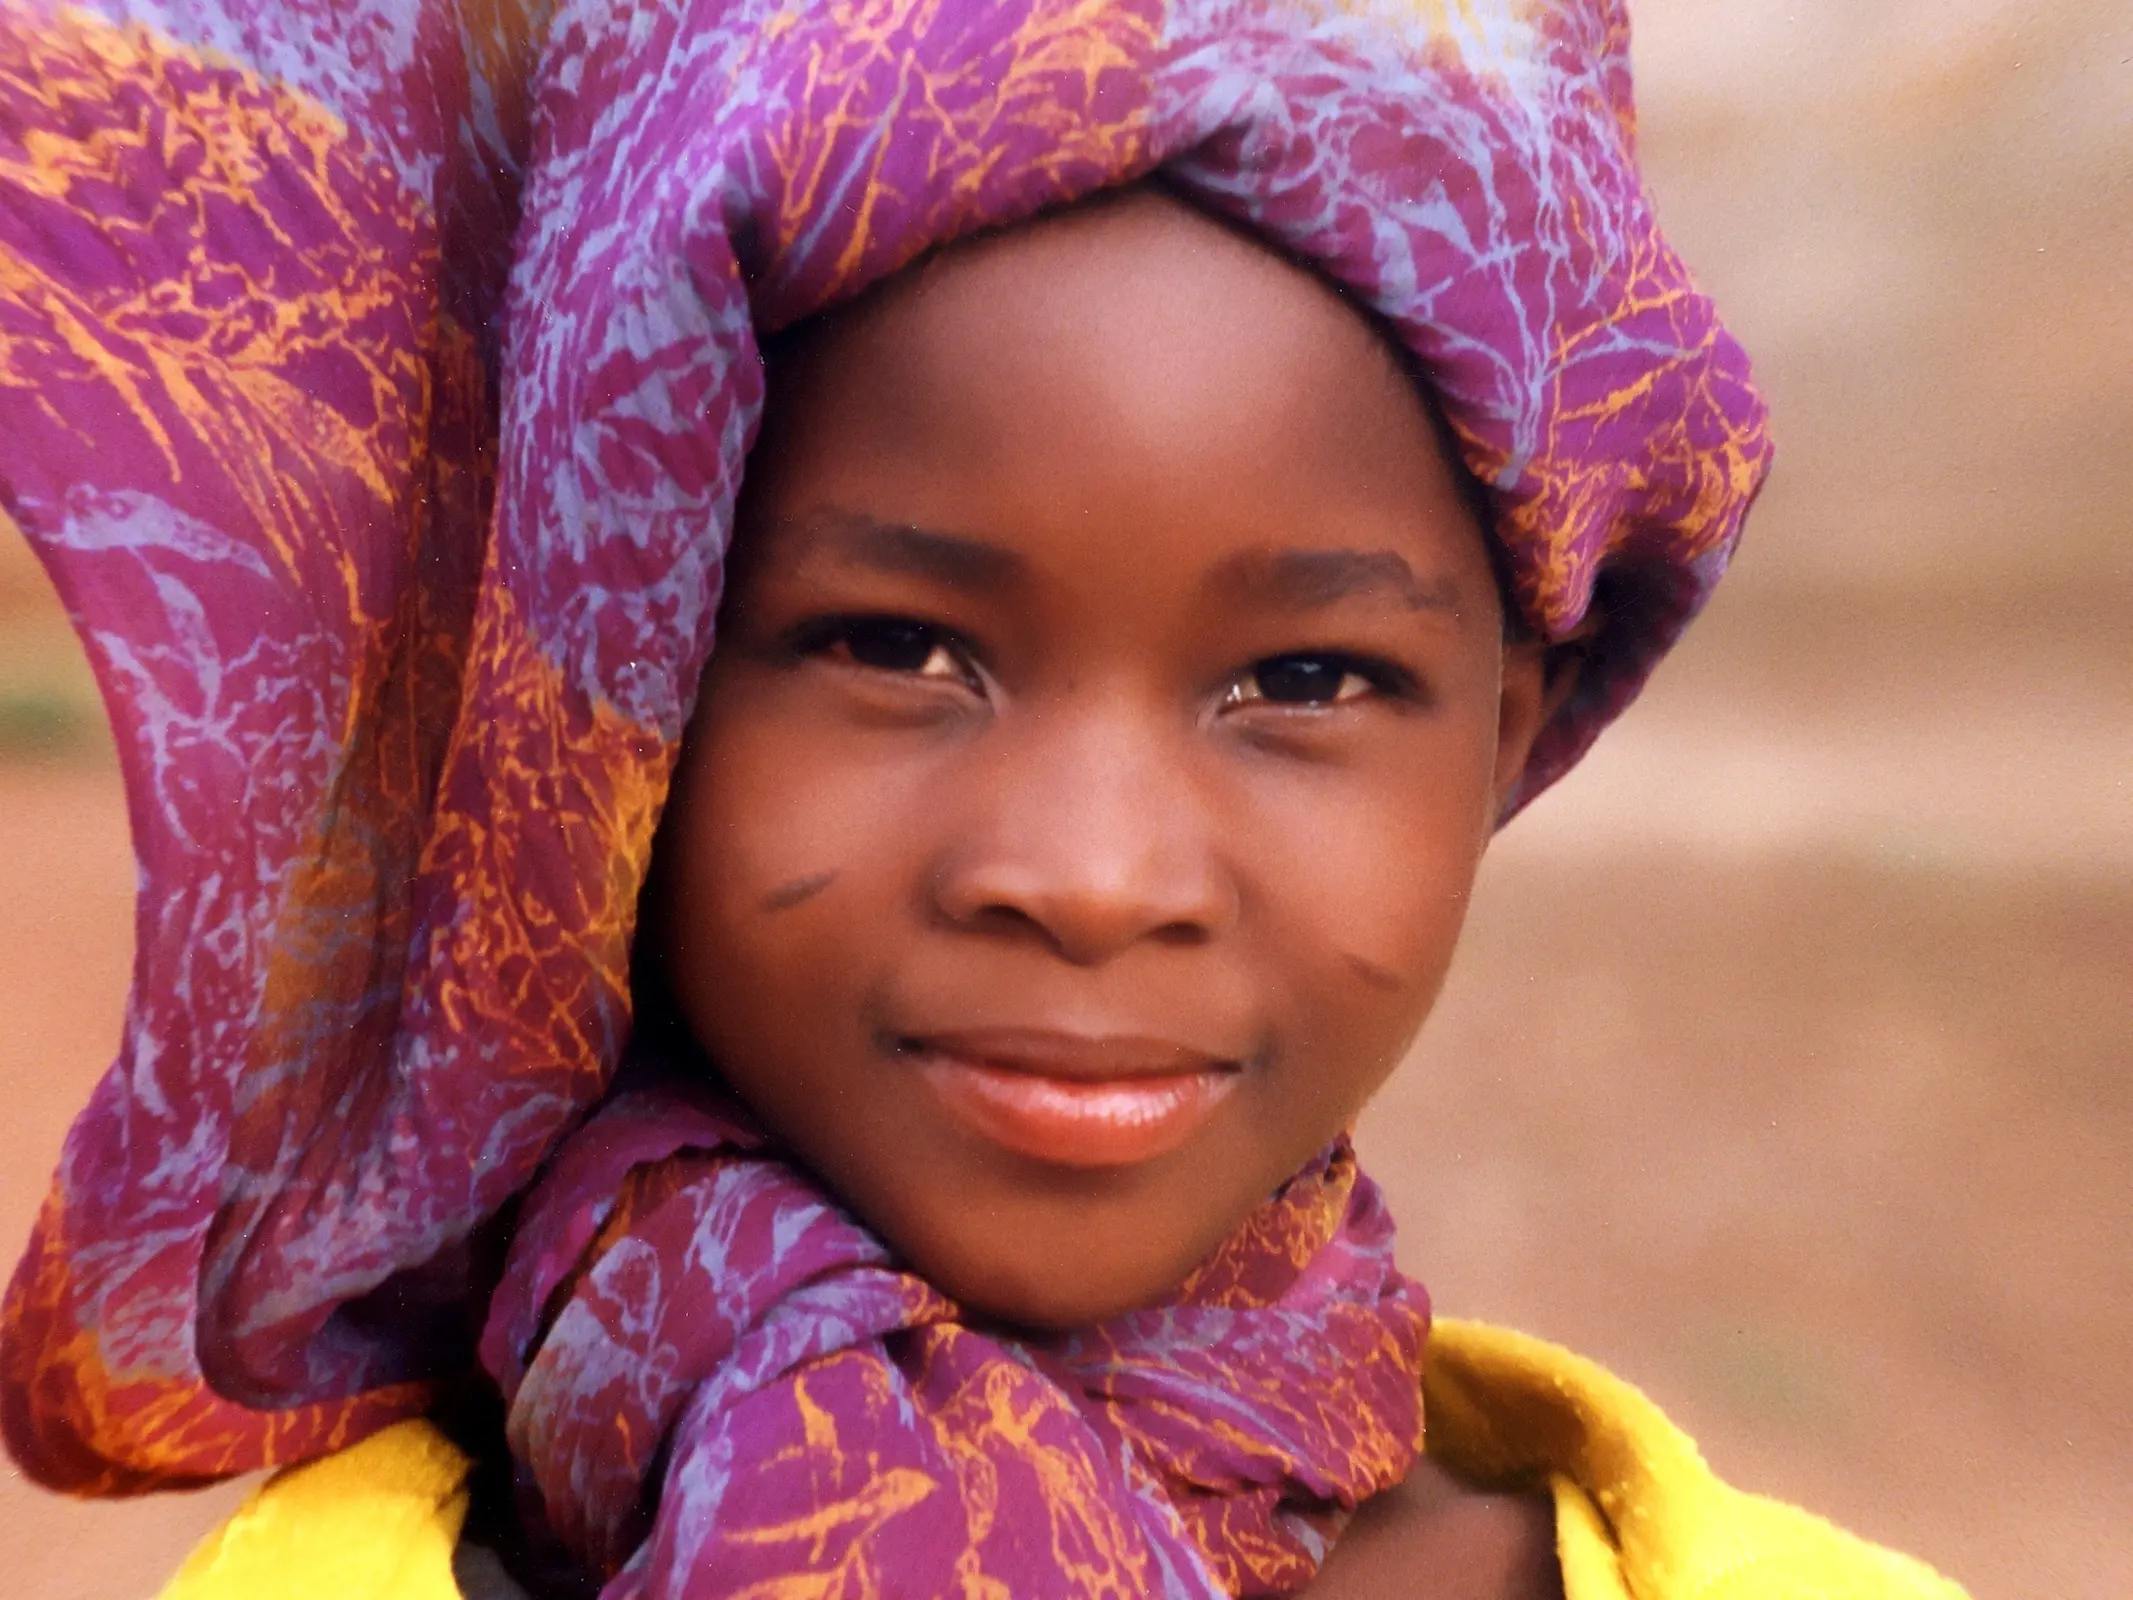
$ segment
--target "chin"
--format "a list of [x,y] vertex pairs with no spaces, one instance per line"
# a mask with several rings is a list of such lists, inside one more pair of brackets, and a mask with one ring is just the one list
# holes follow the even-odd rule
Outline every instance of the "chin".
[[913,1268],[977,1319],[1043,1332],[1065,1332],[1084,1328],[1167,1300],[1190,1273],[1192,1262],[1173,1272],[1121,1273],[1115,1259],[1101,1260],[1101,1272],[1082,1272],[1069,1263],[1076,1252],[1038,1251],[1008,1259],[912,1260]]
[[1076,1286],[1047,1286],[1040,1290],[1017,1289],[1002,1295],[989,1295],[981,1291],[953,1296],[973,1319],[1041,1333],[1065,1333],[1087,1328],[1159,1302],[1166,1297],[1161,1293],[1133,1296],[1091,1296]]

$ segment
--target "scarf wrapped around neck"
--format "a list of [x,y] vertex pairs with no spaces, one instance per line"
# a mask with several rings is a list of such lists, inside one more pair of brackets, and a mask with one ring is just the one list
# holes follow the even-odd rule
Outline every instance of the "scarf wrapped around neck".
[[787,1592],[775,1586],[813,1573],[828,1593],[1138,1596],[1289,1595],[1305,1586],[1347,1511],[1405,1477],[1421,1447],[1420,1375],[1429,1314],[1421,1289],[1393,1269],[1391,1220],[1344,1140],[1287,1184],[1164,1305],[1066,1336],[1013,1336],[972,1325],[769,1143],[740,1106],[708,1086],[672,1082],[621,1094],[572,1139],[526,1205],[490,1315],[482,1354],[503,1387],[530,1517],[604,1577],[606,1600]]
[[[119,1056],[78,1121],[5,1305],[0,1430],[37,1481],[83,1493],[132,1493],[311,1458],[415,1412],[473,1362],[469,1236],[523,1192],[605,1093],[629,1032],[629,947],[652,836],[713,631],[731,514],[762,400],[756,338],[854,294],[941,243],[1149,175],[1328,275],[1404,341],[1486,491],[1506,585],[1527,625],[1586,654],[1577,692],[1542,732],[1513,811],[1573,763],[1699,608],[1724,566],[1770,456],[1746,362],[1657,230],[1636,170],[1622,0],[566,0],[123,0],[0,0],[0,502],[37,548],[80,629],[112,714],[139,861],[135,979]],[[736,1281],[784,1336],[873,1372],[819,1426],[866,1431],[877,1402],[898,1450],[951,1416],[950,1373],[1031,1390],[1152,1561],[1274,1571],[1309,1546],[1307,1505],[1344,1505],[1393,1455],[1325,1453],[1259,1408],[1204,1459],[1205,1433],[1133,1433],[1160,1405],[1122,1399],[1208,1338],[1204,1399],[1268,1352],[1258,1333],[1208,1334],[1332,1304],[1312,1263],[1241,1310],[1202,1286],[1149,1327],[1048,1349],[964,1331],[716,1108],[692,1111],[693,1137],[621,1172],[623,1229],[565,1296],[491,1342],[516,1395],[520,1446],[556,1523],[605,1566],[625,1557],[635,1487],[663,1450],[693,1474],[672,1538],[709,1539],[721,1438],[744,1454],[741,1348],[690,1347],[699,1389],[645,1400],[626,1462],[585,1445],[578,1391],[668,1381],[617,1301],[609,1374],[579,1338],[608,1284],[640,1268],[713,1298],[722,1239],[676,1220],[745,1189],[829,1242],[852,1305],[787,1279],[774,1251]],[[1367,1305],[1385,1250],[1363,1187],[1317,1256]],[[1005,1520],[982,1533],[990,1457],[955,1455],[966,1549],[1025,1536]],[[1340,1415],[1381,1403],[1340,1363],[1281,1379]],[[800,1418],[815,1368],[799,1358],[759,1392]],[[1226,1478],[1245,1531],[1214,1537],[1203,1477]],[[1272,1214],[1349,1180],[1345,1155],[1294,1185]],[[569,1251],[528,1237],[513,1284],[528,1288]],[[556,1218],[600,1216],[598,1195],[554,1200]],[[1404,1437],[1398,1401],[1369,1424]]]

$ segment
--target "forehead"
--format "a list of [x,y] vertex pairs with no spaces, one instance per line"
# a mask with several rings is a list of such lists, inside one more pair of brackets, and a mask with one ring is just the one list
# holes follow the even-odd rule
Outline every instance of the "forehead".
[[851,305],[811,320],[787,337],[774,376],[815,404],[845,398],[908,409],[918,421],[963,403],[983,409],[987,434],[1058,425],[1079,411],[1147,431],[1184,417],[1254,430],[1279,417],[1300,446],[1337,430],[1338,413],[1364,408],[1426,414],[1424,404],[1369,321],[1318,276],[1158,189],[1124,191],[1007,231],[960,242],[886,281]]
[[1262,548],[1391,546],[1432,568],[1486,562],[1473,519],[1427,403],[1369,319],[1318,276],[1165,194],[1142,189],[951,248],[774,345],[763,444],[750,466],[750,498],[783,518],[842,512],[995,538],[1057,532],[1058,553],[1101,562],[1129,549],[1143,563],[1159,551],[1211,561]]

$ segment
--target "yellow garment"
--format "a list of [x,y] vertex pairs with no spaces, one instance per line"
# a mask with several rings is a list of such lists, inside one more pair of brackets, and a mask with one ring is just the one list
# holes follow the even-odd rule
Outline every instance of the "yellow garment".
[[[1636,1389],[1559,1347],[1511,1331],[1441,1319],[1433,1329],[1424,1385],[1429,1451],[1454,1472],[1482,1483],[1547,1481],[1553,1491],[1567,1600],[1965,1600],[1961,1589],[1916,1561],[1862,1541],[1797,1508],[1731,1489],[1712,1476],[1691,1441]],[[399,1425],[341,1453],[276,1476],[193,1555],[160,1600],[459,1600],[451,1563],[466,1508],[466,1458],[426,1422]]]
[[1728,1487],[1711,1473],[1691,1440],[1637,1389],[1562,1348],[1507,1330],[1441,1319],[1434,1326],[1423,1381],[1429,1454],[1457,1474],[1481,1483],[1546,1480],[1553,1493],[1567,1600],[1964,1600],[1964,1591],[1917,1561],[1863,1541],[1800,1509]]
[[429,1423],[414,1420],[387,1429],[352,1447],[276,1475],[198,1547],[160,1596],[160,1600],[461,1600],[451,1563],[467,1508],[468,1458]]

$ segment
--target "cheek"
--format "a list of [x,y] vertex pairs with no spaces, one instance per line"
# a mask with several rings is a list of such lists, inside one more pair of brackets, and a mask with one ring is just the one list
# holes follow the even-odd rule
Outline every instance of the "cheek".
[[865,737],[802,717],[755,714],[745,705],[700,719],[685,752],[674,802],[680,813],[670,826],[676,879],[692,914],[745,941],[768,936],[810,901],[832,893],[842,895],[904,867],[918,845],[908,825],[910,774],[865,760]]
[[1300,1044],[1340,1076],[1388,1072],[1424,1019],[1449,968],[1485,839],[1490,756],[1485,738],[1448,737],[1392,758],[1335,773],[1295,773],[1256,786],[1239,858],[1260,916],[1254,934],[1261,967],[1290,1000]]
[[1338,771],[1279,773],[1252,788],[1247,858],[1265,879],[1268,900],[1316,920],[1332,943],[1345,943],[1359,956],[1385,965],[1404,978],[1410,961],[1456,926],[1486,839],[1489,756],[1479,739],[1446,736]]
[[[745,724],[701,716],[685,746],[662,836],[663,916],[656,932],[669,982],[700,1041],[725,1062],[753,1059],[761,1046],[759,1019],[779,1012],[778,979],[792,965],[786,945],[809,904],[836,888],[845,854],[832,819],[799,802],[788,773],[800,754],[788,741],[751,736]],[[765,802],[773,794],[795,801],[778,807]]]
[[735,1091],[788,1140],[804,1146],[801,1112],[831,1088],[821,1077],[847,1040],[833,1022],[855,1012],[854,996],[879,953],[867,949],[866,931],[876,919],[864,908],[887,841],[866,835],[869,809],[850,805],[852,785],[817,770],[817,751],[801,731],[757,718],[701,716],[688,737],[664,838],[662,912],[656,932],[668,983],[691,1031]]
[[688,737],[664,844],[666,884],[660,938],[670,982],[697,1037],[756,1108],[777,1122],[784,1099],[802,1092],[825,1061],[849,1047],[868,998],[908,944],[917,886],[924,882],[929,764],[909,750],[895,759],[888,743],[743,682],[707,707]]

